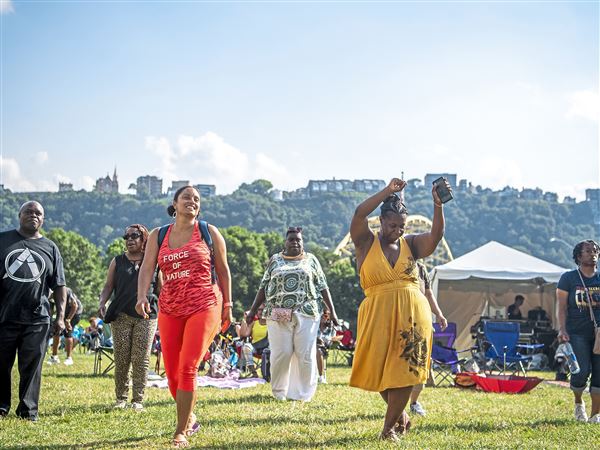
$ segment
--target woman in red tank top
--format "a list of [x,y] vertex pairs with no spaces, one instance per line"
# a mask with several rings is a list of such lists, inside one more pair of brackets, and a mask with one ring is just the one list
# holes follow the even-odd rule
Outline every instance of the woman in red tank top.
[[[166,210],[176,220],[169,228],[159,249],[158,242],[158,229],[154,229],[149,236],[144,259],[138,279],[138,292],[147,292],[157,263],[163,275],[163,284],[159,298],[158,326],[161,338],[161,347],[170,391],[177,404],[177,426],[173,439],[173,446],[177,448],[188,447],[187,437],[196,432],[200,426],[193,411],[196,401],[196,384],[197,368],[203,355],[207,352],[210,344],[220,329],[227,328],[232,320],[231,283],[224,239],[216,227],[209,225],[209,231],[213,240],[214,260],[218,283],[212,285],[210,249],[202,237],[197,219],[200,209],[200,196],[197,190],[189,185],[176,191],[172,205]],[[138,296],[136,310],[146,318],[149,306],[145,296]]]

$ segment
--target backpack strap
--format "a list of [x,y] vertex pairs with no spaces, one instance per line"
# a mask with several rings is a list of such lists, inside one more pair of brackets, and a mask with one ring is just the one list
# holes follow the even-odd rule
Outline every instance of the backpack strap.
[[165,238],[170,225],[164,225],[159,229],[158,236],[158,248],[160,251],[160,248]]
[[211,264],[211,283],[216,284],[218,280],[216,275],[214,249],[212,238],[209,230],[207,221],[199,220],[200,229],[202,237],[205,241],[210,250]]

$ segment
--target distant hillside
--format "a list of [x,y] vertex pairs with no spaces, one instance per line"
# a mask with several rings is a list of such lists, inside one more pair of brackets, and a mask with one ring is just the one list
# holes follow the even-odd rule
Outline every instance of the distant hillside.
[[[497,193],[487,192],[475,194],[457,193],[455,199],[446,206],[446,238],[455,256],[459,256],[491,240],[498,241],[559,265],[571,267],[570,247],[559,241],[549,242],[553,236],[572,244],[584,238],[598,238],[588,204],[584,202],[572,205],[540,200],[527,200],[502,197]],[[264,191],[264,186],[255,183],[242,185],[235,193],[203,200],[202,209],[204,218],[219,227],[240,226],[256,232],[283,232],[288,225],[302,225],[305,231],[305,240],[333,249],[348,231],[349,222],[356,206],[364,199],[364,194],[352,193],[327,193],[315,198],[274,201]],[[58,193],[3,193],[0,199],[0,230],[6,230],[17,226],[17,209],[25,200],[34,199],[40,201],[46,209],[46,229],[59,227],[81,234],[103,249],[114,239],[122,234],[125,226],[132,223],[142,223],[152,228],[170,222],[165,209],[170,200],[165,198],[143,200],[127,195],[84,192]],[[426,189],[417,189],[406,193],[406,202],[411,213],[432,217],[431,193]]]

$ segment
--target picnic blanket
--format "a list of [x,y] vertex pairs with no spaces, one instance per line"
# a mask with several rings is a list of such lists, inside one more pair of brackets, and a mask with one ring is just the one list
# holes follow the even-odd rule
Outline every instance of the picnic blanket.
[[[251,388],[266,383],[265,379],[259,378],[247,378],[241,379],[235,376],[229,376],[222,378],[214,378],[207,376],[197,376],[197,387],[214,387],[222,389],[234,389]],[[168,382],[166,378],[150,379],[150,377],[147,383],[147,387],[168,388]]]

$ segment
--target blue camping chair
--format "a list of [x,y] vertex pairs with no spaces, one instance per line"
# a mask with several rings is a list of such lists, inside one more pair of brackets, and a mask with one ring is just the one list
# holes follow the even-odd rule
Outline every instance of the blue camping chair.
[[485,356],[488,362],[487,367],[490,373],[496,368],[502,375],[508,370],[513,374],[521,372],[526,376],[526,370],[523,363],[532,360],[533,354],[521,354],[518,350],[531,351],[543,348],[544,344],[519,344],[520,326],[519,322],[498,322],[486,321],[484,324],[484,342],[487,347],[485,352]]
[[458,350],[454,348],[454,344],[457,334],[456,323],[450,322],[445,330],[442,331],[439,324],[435,323],[433,325],[434,329],[432,351],[432,362],[433,380],[434,386],[440,386],[446,382],[450,385],[454,385],[455,374],[461,371],[461,366],[469,360],[465,357],[460,357],[459,354],[472,352],[472,349]]

